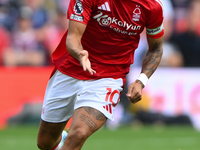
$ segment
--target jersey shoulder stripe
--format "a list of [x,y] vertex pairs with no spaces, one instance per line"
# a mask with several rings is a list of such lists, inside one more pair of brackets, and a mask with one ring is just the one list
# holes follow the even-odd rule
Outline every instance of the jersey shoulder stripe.
[[159,0],[156,0],[156,2],[158,2],[161,6],[162,7],[163,7],[163,3]]
[[[160,1],[162,0],[156,0],[157,3],[160,4],[161,8],[162,6],[162,12],[164,9],[164,7],[162,2]],[[164,13],[163,11],[163,15],[164,17]]]

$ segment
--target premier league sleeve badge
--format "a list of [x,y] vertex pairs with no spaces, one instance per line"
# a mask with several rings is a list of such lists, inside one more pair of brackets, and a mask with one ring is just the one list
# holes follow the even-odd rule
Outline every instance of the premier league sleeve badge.
[[83,10],[82,2],[80,0],[76,0],[76,5],[75,3],[74,9],[75,13],[79,15],[82,14]]

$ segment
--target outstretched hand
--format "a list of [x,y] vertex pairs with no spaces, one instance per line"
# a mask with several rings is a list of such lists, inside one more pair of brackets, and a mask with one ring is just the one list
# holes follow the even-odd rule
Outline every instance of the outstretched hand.
[[142,90],[144,86],[139,80],[134,81],[136,82],[131,83],[128,87],[128,91],[126,95],[127,96],[129,101],[134,104],[138,102],[142,99]]
[[91,68],[91,64],[89,58],[88,57],[89,55],[87,51],[86,50],[82,50],[80,53],[79,58],[80,63],[83,68],[83,70],[88,72],[92,75],[95,73],[97,72]]

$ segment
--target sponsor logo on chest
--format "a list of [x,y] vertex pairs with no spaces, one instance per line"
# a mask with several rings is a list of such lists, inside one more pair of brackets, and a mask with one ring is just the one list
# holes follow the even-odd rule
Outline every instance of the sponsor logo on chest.
[[102,11],[98,11],[98,15],[97,13],[94,17],[93,15],[93,19],[97,19],[96,20],[99,24],[100,25],[105,27],[109,27],[115,31],[123,34],[134,35],[138,34],[137,33],[136,31],[142,30],[140,29],[143,28],[139,25],[135,25],[131,23],[126,22],[128,21],[123,21],[115,17],[112,17],[108,15],[103,13]]
[[[134,35],[138,34],[138,31],[142,30],[142,26],[138,25],[136,25],[132,22],[136,22],[140,21],[141,15],[140,5],[136,5],[135,9],[133,10],[132,21],[128,20],[127,21],[125,20],[122,21],[121,19],[111,15],[112,13],[112,11],[110,7],[108,2],[105,2],[105,3],[98,6],[98,10],[99,10],[96,15],[93,16],[93,20],[94,18],[101,26],[108,27],[115,31],[119,33],[130,35]],[[126,16],[125,18],[127,18]]]

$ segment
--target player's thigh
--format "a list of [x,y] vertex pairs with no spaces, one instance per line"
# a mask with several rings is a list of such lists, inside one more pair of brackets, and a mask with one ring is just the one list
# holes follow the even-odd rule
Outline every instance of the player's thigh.
[[103,113],[98,110],[95,109],[90,107],[81,107],[77,109],[76,109],[74,113],[72,123],[70,128],[69,135],[72,133],[78,132],[79,133],[84,137],[86,138],[90,136],[93,133],[103,126],[107,119]]
[[37,141],[38,145],[47,146],[52,144],[54,147],[54,144],[58,141],[61,134],[66,125],[67,121],[66,121],[59,123],[53,123],[47,122],[41,119],[40,123],[40,127],[39,128]]

